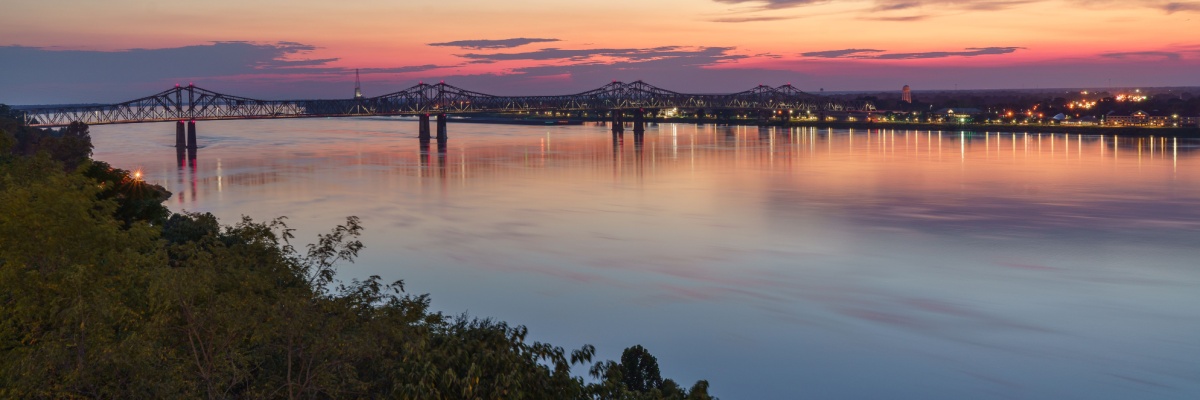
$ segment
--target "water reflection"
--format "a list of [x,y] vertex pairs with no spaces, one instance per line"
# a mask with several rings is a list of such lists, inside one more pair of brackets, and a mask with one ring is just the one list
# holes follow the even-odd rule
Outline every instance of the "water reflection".
[[666,375],[712,381],[717,395],[727,398],[1189,398],[1200,392],[1200,312],[1193,306],[1200,301],[1200,180],[1195,140],[1002,132],[966,132],[675,125],[649,125],[645,134],[614,135],[603,125],[552,127],[455,125],[451,142],[418,142],[409,123],[363,120],[214,122],[202,162],[169,160],[170,136],[160,141],[152,125],[94,128],[98,158],[147,167],[148,179],[176,193],[176,209],[211,211],[229,222],[244,214],[264,219],[283,214],[302,232],[320,232],[346,215],[360,215],[367,227],[365,258],[343,271],[350,276],[382,275],[433,295],[435,308],[454,313],[465,310],[530,326],[531,336],[565,345],[596,343],[603,358],[616,358],[621,348],[641,342],[659,357]]
[[[951,154],[962,163],[977,162],[979,166],[988,167],[987,161],[1020,159],[1021,164],[1042,167],[1056,165],[1045,161],[1090,161],[1100,165],[1125,162],[1121,149],[1132,151],[1137,161],[1170,159],[1172,168],[1178,168],[1180,152],[1186,157],[1196,146],[1179,147],[1178,140],[1154,139],[1125,139],[1109,137],[1084,137],[1076,135],[1018,134],[940,134],[933,132],[860,131],[853,134],[841,133],[834,134],[810,129],[794,129],[730,127],[722,130],[722,135],[706,134],[701,127],[686,136],[683,151],[694,157],[712,158],[709,164],[731,162],[741,166],[750,161],[794,158],[791,163],[822,163],[821,158],[852,156],[861,157],[865,160],[846,160],[858,164],[878,163],[877,156],[904,156],[915,161],[946,161]],[[461,143],[462,166],[468,169],[493,170],[499,161],[517,154],[527,165],[547,166],[547,162],[559,159],[561,154],[548,154],[545,139],[537,144],[538,150],[533,151],[522,144],[493,144],[484,138],[474,143]],[[650,158],[679,159],[681,145],[679,136],[653,137],[647,140],[645,135],[634,135],[633,155],[651,150]],[[380,153],[367,153],[350,157],[321,157],[321,161],[347,165],[367,162],[402,167],[410,161],[405,156]],[[593,160],[595,155],[589,153],[600,148],[594,140],[563,139],[554,149],[582,160]],[[432,166],[431,142],[420,142],[418,153],[421,166]],[[619,163],[625,146],[623,134],[612,141],[612,163]],[[448,143],[437,142],[437,155],[444,160],[448,155]],[[275,164],[269,158],[245,160],[259,167]],[[179,157],[180,166],[191,166],[195,159]],[[928,168],[927,164],[907,164],[906,168]],[[802,153],[816,158],[800,160]],[[754,129],[755,135],[749,135],[747,129]]]

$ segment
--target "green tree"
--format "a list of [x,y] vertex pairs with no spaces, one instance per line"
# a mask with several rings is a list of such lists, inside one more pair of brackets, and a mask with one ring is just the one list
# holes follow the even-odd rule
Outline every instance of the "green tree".
[[173,194],[161,186],[148,184],[139,176],[127,170],[114,168],[107,163],[99,161],[87,161],[78,167],[83,175],[97,182],[101,190],[98,195],[98,199],[116,201],[117,208],[112,215],[127,227],[139,221],[143,221],[156,225],[162,225],[172,213],[162,204]]
[[153,340],[140,334],[146,320],[146,270],[166,260],[157,243],[157,230],[142,222],[125,229],[110,217],[117,204],[97,199],[98,185],[81,175],[62,172],[62,166],[43,155],[6,163],[0,176],[0,254],[0,368],[0,397],[47,398],[158,396],[171,393],[160,384],[158,362],[153,355]]
[[621,366],[624,383],[629,390],[640,392],[645,392],[655,389],[662,389],[663,382],[656,357],[652,355],[639,344],[624,350],[621,357]]
[[672,380],[661,378],[656,358],[640,345],[636,345],[623,351],[620,363],[605,361],[595,363],[588,372],[597,381],[586,386],[585,391],[588,398],[599,400],[653,400],[658,399],[681,400],[704,400],[717,399],[708,394],[708,382],[703,380],[696,382],[690,390],[685,390]]
[[[700,381],[690,392],[659,376],[656,359],[639,346],[627,349],[620,365],[609,360],[592,367],[605,378],[591,384],[570,373],[572,366],[591,362],[596,350],[590,345],[571,352],[550,344],[528,341],[526,327],[466,316],[448,317],[430,310],[428,295],[406,295],[402,281],[383,283],[378,276],[344,282],[336,279],[337,265],[355,260],[362,248],[360,221],[353,216],[300,251],[291,244],[294,235],[283,218],[263,223],[246,218],[226,227],[210,214],[166,214],[160,203],[168,194],[106,164],[85,159],[77,168],[68,168],[49,151],[37,151],[33,156],[0,156],[0,282],[0,398],[62,399],[67,398],[289,398],[514,399],[664,399],[707,398],[707,383]],[[29,131],[35,140],[47,132]]]

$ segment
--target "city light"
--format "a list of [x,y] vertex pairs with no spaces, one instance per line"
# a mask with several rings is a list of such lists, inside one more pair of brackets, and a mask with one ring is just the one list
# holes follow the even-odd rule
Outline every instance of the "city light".
[[1094,107],[1098,103],[1095,101],[1079,100],[1068,103],[1067,107],[1070,109],[1074,109],[1078,108],[1083,109],[1090,109]]

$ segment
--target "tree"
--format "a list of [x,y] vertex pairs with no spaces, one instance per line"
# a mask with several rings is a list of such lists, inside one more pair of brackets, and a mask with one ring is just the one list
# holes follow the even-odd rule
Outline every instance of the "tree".
[[72,170],[90,158],[94,148],[90,136],[90,130],[87,124],[80,122],[73,122],[53,134],[50,139],[45,141],[43,148],[50,153],[53,158],[64,163],[68,170]]
[[173,194],[159,185],[148,184],[139,177],[127,170],[114,168],[107,163],[99,161],[87,161],[78,167],[83,175],[97,182],[101,190],[97,195],[99,199],[116,201],[117,207],[113,215],[127,227],[138,221],[142,221],[157,225],[163,224],[172,213],[162,204]]
[[624,383],[629,390],[640,392],[645,392],[655,389],[661,389],[663,382],[656,357],[652,355],[639,344],[624,350],[621,357],[621,366]]
[[17,159],[3,166],[0,178],[0,262],[0,397],[15,398],[136,397],[170,397],[174,392],[162,377],[159,361],[153,355],[153,341],[140,333],[146,325],[146,272],[166,259],[157,242],[157,230],[142,222],[125,229],[110,216],[117,206],[113,201],[97,200],[98,186],[82,175],[65,173],[60,165],[45,155]]
[[559,346],[527,340],[527,328],[464,315],[451,318],[429,310],[429,295],[405,295],[403,282],[383,283],[378,276],[344,282],[335,279],[338,264],[353,261],[364,246],[358,239],[364,229],[353,216],[300,251],[290,243],[294,238],[283,217],[264,223],[247,218],[226,227],[210,214],[176,214],[164,217],[165,209],[150,207],[166,197],[118,168],[85,159],[79,168],[68,169],[45,150],[31,156],[0,157],[0,280],[0,398],[199,398],[218,399],[263,398],[540,399],[664,399],[707,398],[707,382],[688,391],[659,376],[657,360],[639,345],[626,350],[620,363],[602,362],[605,381],[587,384],[571,372],[572,366],[591,362],[596,349],[589,345],[569,353]]

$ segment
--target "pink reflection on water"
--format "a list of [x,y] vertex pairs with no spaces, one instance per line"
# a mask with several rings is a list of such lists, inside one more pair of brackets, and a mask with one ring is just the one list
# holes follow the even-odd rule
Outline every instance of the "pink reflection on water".
[[[786,397],[793,388],[738,387],[774,370],[807,377],[815,371],[838,371],[837,378],[804,382],[839,397],[883,397],[893,392],[859,392],[846,382],[884,381],[908,373],[941,379],[912,378],[924,391],[909,388],[901,394],[991,393],[988,388],[1021,388],[1020,397],[1057,398],[1059,384],[1087,388],[1099,380],[1107,390],[1087,392],[1090,398],[1135,398],[1145,386],[1192,389],[1200,385],[1195,373],[1184,370],[1200,353],[1196,308],[1200,272],[1193,268],[1200,229],[1200,162],[1195,141],[1172,142],[1043,134],[791,129],[681,125],[653,125],[641,144],[615,142],[604,126],[545,128],[453,124],[447,149],[420,148],[410,121],[367,120],[212,123],[194,170],[175,169],[171,159],[155,169],[156,149],[102,141],[122,139],[97,126],[97,155],[147,166],[147,181],[166,185],[190,211],[212,211],[228,222],[245,213],[261,220],[284,214],[300,228],[318,233],[348,214],[365,217],[369,253],[381,260],[346,267],[347,274],[412,278],[410,289],[457,301],[480,315],[509,315],[532,328],[569,327],[561,343],[596,342],[618,348],[631,340],[652,346],[662,361],[728,351],[722,358],[696,360],[696,379],[721,376],[734,397]],[[944,377],[972,377],[958,393],[945,388],[960,383]],[[821,355],[822,349],[864,349],[862,358],[849,350]],[[169,153],[172,137],[165,135],[162,148]],[[788,362],[764,362],[776,354]],[[630,338],[631,331],[656,333]]]

